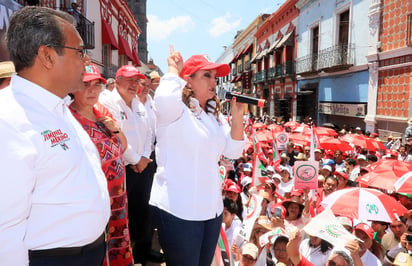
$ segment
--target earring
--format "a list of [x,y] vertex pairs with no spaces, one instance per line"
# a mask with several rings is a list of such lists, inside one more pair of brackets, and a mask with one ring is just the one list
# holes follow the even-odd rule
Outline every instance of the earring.
[[191,84],[190,83],[186,86],[189,88],[191,88]]

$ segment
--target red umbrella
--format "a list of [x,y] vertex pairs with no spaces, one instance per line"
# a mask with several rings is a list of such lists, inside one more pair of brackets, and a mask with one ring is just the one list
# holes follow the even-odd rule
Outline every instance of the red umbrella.
[[304,146],[309,146],[310,144],[310,137],[306,135],[304,135],[300,133],[292,133],[290,134],[289,135],[289,140],[290,140],[295,144],[301,145]]
[[265,142],[269,142],[273,141],[273,135],[271,131],[265,130],[260,130],[256,132],[256,136],[258,141],[260,142],[267,141]]
[[[317,136],[338,136],[338,132],[337,134],[336,131],[330,128],[322,127],[315,127],[315,132]],[[308,125],[304,124],[306,125],[300,126],[294,129],[294,132],[299,132],[307,135],[311,135],[311,129]]]
[[255,122],[252,126],[252,128],[256,128],[254,129],[261,128],[266,128],[266,125],[262,123],[258,122],[256,124]]
[[367,141],[368,138],[362,135],[351,134],[347,134],[343,136],[340,139],[354,145],[359,146],[363,148],[367,148],[369,150],[376,151],[376,147],[369,141]]
[[412,171],[412,164],[405,162],[397,160],[385,159],[386,160],[381,160],[368,166],[369,173],[359,177],[357,181],[368,186],[386,189],[394,191],[395,189],[394,185],[396,181],[400,178],[405,174]]
[[289,121],[285,123],[284,126],[285,127],[289,127],[293,129],[294,129],[299,126],[300,126],[300,123],[295,121]]
[[284,130],[285,129],[281,126],[276,124],[272,124],[266,127],[268,128],[266,129],[270,130],[275,133],[278,132],[283,132]]
[[320,136],[319,139],[320,145],[323,149],[337,151],[335,150],[348,151],[353,151],[353,147],[350,146],[347,142],[339,140],[339,139],[326,136]]
[[323,136],[321,135],[328,136],[338,136],[338,133],[333,129],[325,127],[316,127],[315,129],[315,133],[319,136]]
[[368,141],[372,143],[373,146],[377,149],[386,150],[386,148],[384,144],[382,142],[372,138],[368,138]]
[[395,187],[395,191],[399,193],[406,193],[410,195],[412,195],[412,172],[409,172],[405,174],[395,182],[394,187]]
[[391,222],[395,219],[397,219],[396,215],[400,216],[408,211],[404,206],[393,198],[382,192],[376,189],[358,188],[349,188],[347,189],[342,189],[334,192],[325,198],[322,202],[322,206],[330,208],[335,215],[347,216],[354,219]]

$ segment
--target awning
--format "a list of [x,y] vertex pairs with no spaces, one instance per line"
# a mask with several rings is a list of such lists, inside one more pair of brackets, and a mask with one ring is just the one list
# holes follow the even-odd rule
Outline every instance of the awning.
[[236,82],[239,81],[240,77],[241,79],[241,75],[240,75],[236,77],[231,80],[230,83]]
[[118,48],[118,44],[117,42],[111,26],[102,19],[102,44],[111,44],[112,49],[117,50]]
[[139,57],[136,51],[137,50],[133,50],[133,56],[134,60],[131,61],[133,61],[133,65],[134,64],[137,66],[142,66],[141,62],[140,61]]
[[256,58],[256,60],[260,60],[261,59],[265,56],[266,56],[267,52],[268,54],[269,48],[265,48],[267,49],[263,49]]
[[256,61],[257,57],[259,54],[260,53],[256,53],[254,57],[251,57],[253,58],[249,61],[252,63],[254,63]]
[[294,31],[292,31],[288,33],[283,36],[281,40],[277,44],[275,49],[277,49],[285,45],[285,44],[292,39]]
[[241,55],[242,51],[239,51],[235,57],[230,61],[230,63],[234,63],[239,57]]
[[241,55],[246,54],[251,47],[252,47],[252,43],[250,43],[250,44],[246,46],[246,47],[241,53]]
[[133,55],[128,43],[123,37],[119,36],[119,54],[125,55],[130,59],[128,60],[133,61]]
[[278,43],[282,40],[282,38],[278,38],[280,39],[274,41],[273,43],[269,48],[268,53],[270,53],[276,48]]

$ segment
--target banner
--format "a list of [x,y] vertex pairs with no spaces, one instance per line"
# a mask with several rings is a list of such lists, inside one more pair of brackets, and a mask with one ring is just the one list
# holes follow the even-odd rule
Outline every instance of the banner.
[[259,217],[262,210],[262,206],[261,206],[263,198],[263,197],[260,196],[255,194],[251,194],[249,201],[245,210],[246,212],[246,216],[243,222],[239,231],[239,236],[243,239],[247,241],[249,241],[249,240],[256,218]]
[[276,140],[277,146],[279,150],[286,150],[286,146],[289,140],[289,136],[288,133],[284,132],[281,132],[276,136]]
[[326,208],[325,210],[313,218],[311,220],[302,230],[306,232],[307,234],[318,237],[330,243],[339,248],[343,248],[348,240],[357,240],[362,241],[357,238],[351,233],[346,230],[343,226],[337,219],[329,208]]
[[258,154],[255,154],[254,161],[253,169],[252,182],[252,186],[258,187],[265,183],[266,177],[268,176],[267,173],[266,167],[262,164],[259,158]]
[[296,161],[293,168],[294,172],[295,181],[294,184],[294,188],[297,189],[303,189],[307,188],[312,189],[317,189],[318,182],[317,180],[318,176],[319,162],[317,161]]

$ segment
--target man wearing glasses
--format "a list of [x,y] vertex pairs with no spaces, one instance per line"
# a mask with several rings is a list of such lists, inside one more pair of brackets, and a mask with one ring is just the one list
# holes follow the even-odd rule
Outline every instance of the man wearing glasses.
[[3,140],[0,158],[2,173],[2,189],[0,193],[0,241],[7,244],[0,252],[0,265],[54,265],[102,265],[106,246],[104,233],[110,214],[110,202],[105,175],[102,171],[98,152],[88,135],[74,118],[68,108],[65,98],[69,93],[82,88],[85,62],[89,59],[83,48],[83,42],[73,23],[73,19],[69,14],[51,9],[31,6],[23,8],[12,15],[7,35],[8,51],[17,73],[12,76],[11,85],[0,91],[0,136]]

